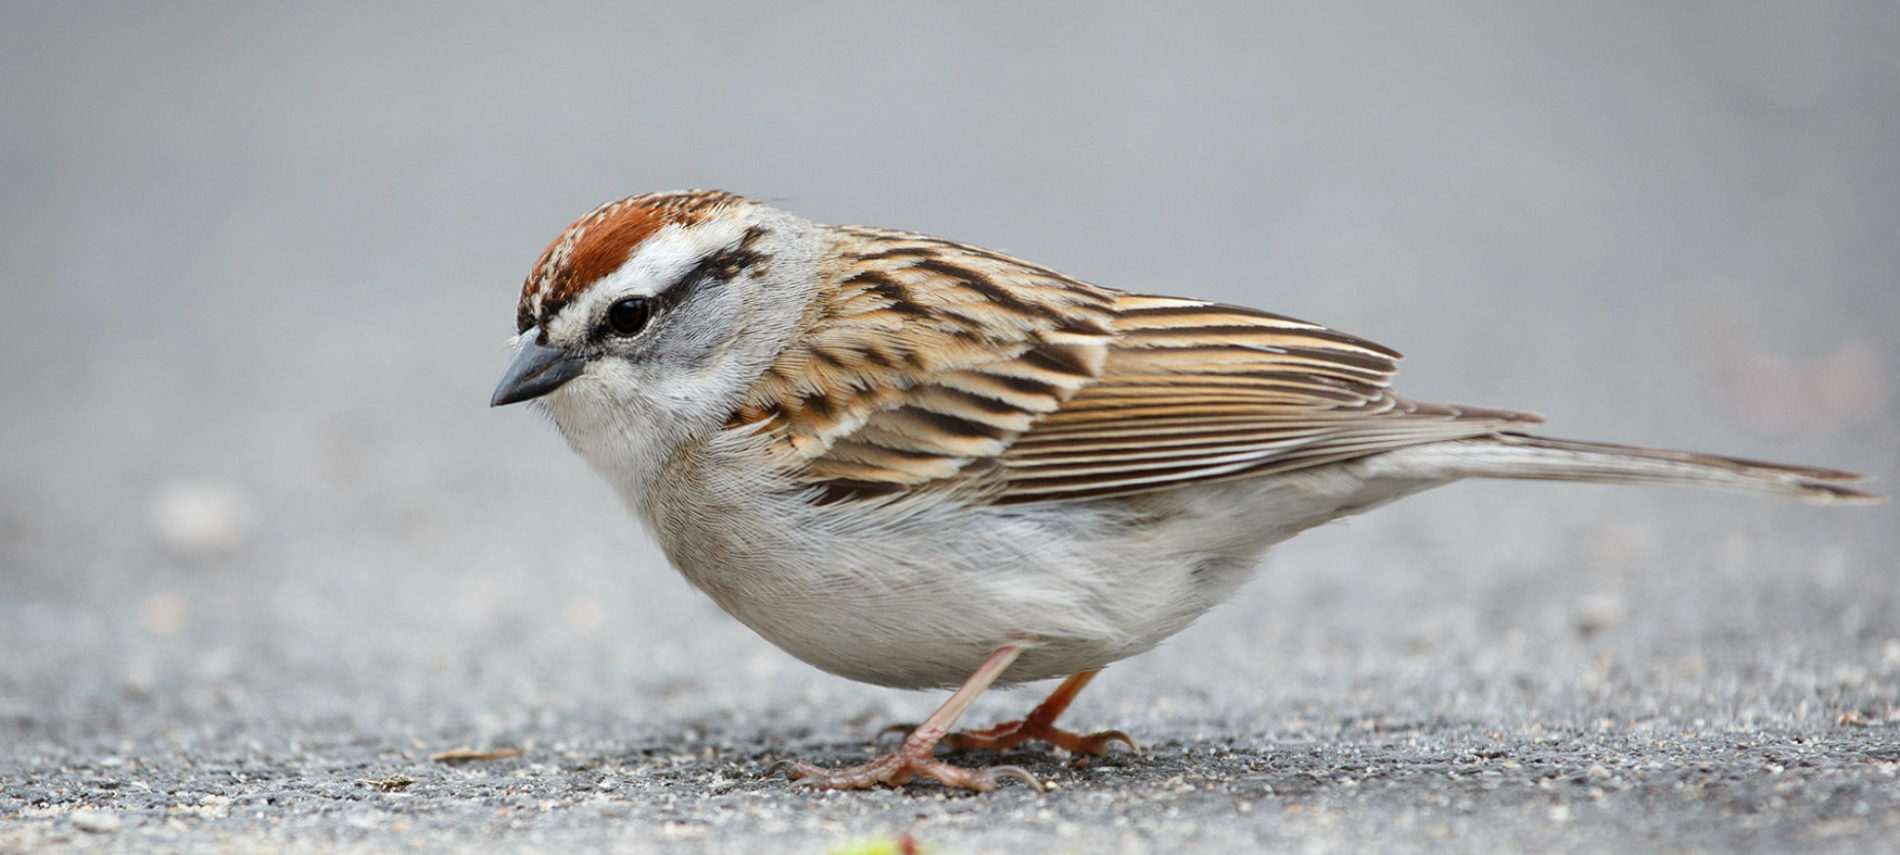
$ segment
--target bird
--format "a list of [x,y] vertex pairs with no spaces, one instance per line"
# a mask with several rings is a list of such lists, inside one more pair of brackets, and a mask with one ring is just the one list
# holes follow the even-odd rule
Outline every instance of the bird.
[[[514,350],[490,406],[531,401],[639,519],[683,577],[735,618],[795,658],[847,679],[902,689],[955,689],[894,751],[840,769],[789,760],[774,767],[802,786],[830,789],[902,786],[919,776],[973,791],[1036,778],[1017,766],[966,768],[936,756],[938,746],[1003,750],[1033,739],[1095,755],[1132,740],[1120,730],[1081,734],[1055,728],[1056,718],[1104,666],[1151,649],[1233,594],[1267,548],[1304,530],[1464,478],[1683,484],[1847,505],[1885,500],[1846,485],[1864,479],[1848,471],[1533,435],[1543,417],[1524,411],[1418,402],[1391,391],[1398,351],[1315,323],[1237,305],[1105,288],[990,249],[910,232],[818,223],[727,191],[691,190],[636,195],[602,205],[570,224],[538,257],[518,296]],[[1061,677],[1064,681],[1026,717],[983,729],[954,731],[968,705],[990,687]]]

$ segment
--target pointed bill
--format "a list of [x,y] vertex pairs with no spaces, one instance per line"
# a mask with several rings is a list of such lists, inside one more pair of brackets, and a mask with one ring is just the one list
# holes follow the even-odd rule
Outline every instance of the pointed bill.
[[538,398],[553,391],[582,372],[585,364],[581,358],[563,349],[540,344],[540,327],[531,327],[520,335],[515,356],[504,373],[491,399],[491,406],[500,406]]

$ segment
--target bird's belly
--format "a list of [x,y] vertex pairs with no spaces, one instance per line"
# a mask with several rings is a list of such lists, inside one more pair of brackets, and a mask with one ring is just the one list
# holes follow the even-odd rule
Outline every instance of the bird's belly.
[[[857,681],[899,688],[949,687],[962,683],[998,646],[1015,641],[1030,647],[998,682],[1004,685],[1073,674],[1144,652],[1187,625],[1213,604],[1185,589],[1144,601],[1144,608],[1104,611],[1091,584],[1065,581],[986,578],[944,579],[939,562],[878,562],[879,584],[868,587],[845,572],[800,576],[804,568],[783,568],[753,575],[753,584],[737,588],[706,583],[704,573],[697,584],[728,612],[782,650],[822,670]],[[1152,568],[1154,576],[1191,574],[1191,568]],[[999,570],[998,577],[1027,576],[1027,565]]]
[[674,558],[683,573],[730,614],[786,652],[825,671],[859,681],[901,688],[952,686],[964,681],[997,646],[1016,640],[1034,645],[1002,678],[1008,684],[1092,669],[1148,649],[1206,609],[1183,591],[1147,601],[1148,608],[1104,613],[1097,580],[1086,580],[1024,560],[998,562],[980,570],[944,555],[958,550],[919,551],[916,558],[839,552],[819,569],[805,563],[751,562],[742,582],[734,585],[727,567],[708,567]]
[[699,512],[658,520],[660,543],[686,578],[760,635],[805,662],[849,679],[906,689],[960,684],[999,645],[1019,640],[1031,646],[999,681],[1006,684],[1073,674],[1143,652],[1191,623],[1251,574],[1260,551],[1306,526],[1236,519],[1263,510],[1256,492],[1237,487],[1251,502],[1204,490],[1173,498],[970,509],[926,506],[903,513],[865,511],[841,525],[838,506],[825,507],[821,521],[809,506],[790,506],[738,523],[714,524],[719,515]]

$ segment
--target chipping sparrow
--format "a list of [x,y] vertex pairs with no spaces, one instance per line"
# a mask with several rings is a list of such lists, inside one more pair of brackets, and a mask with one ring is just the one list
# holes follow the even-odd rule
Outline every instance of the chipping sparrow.
[[[983,790],[1021,769],[968,770],[933,758],[937,742],[998,749],[1032,738],[1096,753],[1127,737],[1115,731],[1085,736],[1053,729],[1053,719],[1100,667],[1150,649],[1232,594],[1267,547],[1305,529],[1466,477],[1667,483],[1786,495],[1820,503],[1881,500],[1843,486],[1853,473],[1681,452],[1542,438],[1518,432],[1542,419],[1526,412],[1417,403],[1387,390],[1398,353],[1328,328],[1247,308],[1104,289],[995,252],[917,234],[820,224],[725,192],[693,191],[636,196],[600,207],[569,226],[538,259],[519,298],[515,355],[492,399],[498,405],[533,399],[550,414],[571,447],[612,484],[688,581],[775,645],[830,673],[890,687],[960,687],[896,752],[848,770],[789,764],[791,777],[824,788],[900,785],[917,774]],[[1066,675],[1070,678],[1028,718],[984,731],[949,734],[960,714],[986,687]]]

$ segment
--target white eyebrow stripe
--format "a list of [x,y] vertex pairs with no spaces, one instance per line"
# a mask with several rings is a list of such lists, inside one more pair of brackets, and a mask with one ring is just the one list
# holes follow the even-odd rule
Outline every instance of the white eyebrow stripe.
[[735,218],[725,218],[689,227],[670,222],[637,246],[628,260],[597,283],[595,290],[620,295],[656,296],[675,285],[710,253],[736,243],[744,236],[746,225]]

